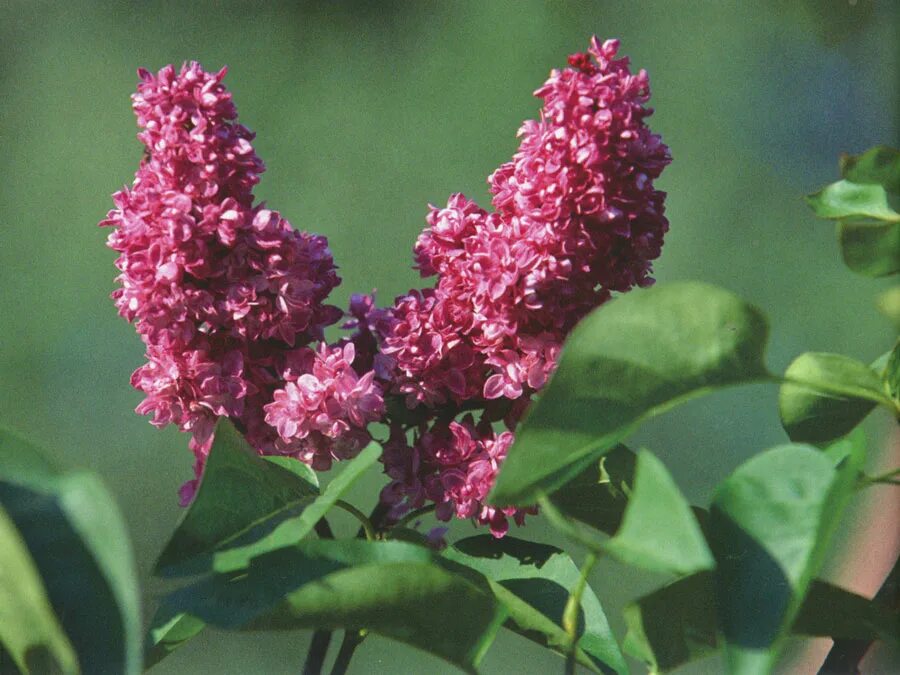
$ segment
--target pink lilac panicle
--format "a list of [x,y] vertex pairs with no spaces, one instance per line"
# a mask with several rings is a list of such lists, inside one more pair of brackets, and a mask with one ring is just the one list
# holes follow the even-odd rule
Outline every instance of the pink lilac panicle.
[[[136,411],[152,416],[155,425],[173,424],[192,434],[191,447],[196,456],[199,476],[218,416],[230,417],[260,452],[284,452],[277,429],[266,423],[264,409],[287,384],[303,376],[296,364],[315,368],[316,357],[307,345],[323,340],[325,327],[339,321],[343,312],[325,301],[340,281],[325,237],[295,231],[280,214],[255,203],[253,189],[265,167],[250,144],[255,134],[236,122],[237,112],[230,93],[222,83],[226,70],[210,74],[193,62],[180,67],[166,66],[155,75],[142,69],[138,89],[132,98],[145,154],[132,185],[114,195],[115,207],[100,225],[114,228],[107,243],[118,252],[119,288],[112,294],[120,314],[135,325],[145,344],[147,362],[135,372],[131,383],[147,396]],[[322,466],[338,455],[347,456],[360,444],[370,413],[348,415],[342,408],[325,441],[295,442],[289,450],[309,462]],[[378,387],[363,385],[365,406],[378,408],[369,398],[381,395]],[[190,499],[193,482],[182,490],[182,499]],[[317,427],[329,426],[321,418]],[[337,431],[347,431],[347,441]]]
[[[569,68],[554,71],[535,95],[543,101],[540,119],[524,122],[519,132],[520,146],[512,160],[499,167],[489,178],[494,212],[488,212],[459,193],[451,196],[445,208],[431,207],[427,227],[414,246],[416,265],[423,277],[436,277],[434,287],[399,297],[392,309],[392,322],[382,341],[382,351],[395,362],[391,393],[405,397],[408,406],[429,409],[434,417],[447,408],[491,408],[495,400],[511,402],[505,417],[511,430],[536,391],[543,387],[555,367],[563,341],[578,321],[617,292],[651,284],[651,262],[659,256],[668,223],[664,215],[664,194],[652,186],[670,159],[668,148],[647,128],[649,83],[645,70],[632,75],[627,58],[617,58],[618,41],[592,39],[588,52],[571,56]],[[441,511],[487,523],[496,517],[482,501],[494,478],[461,447],[472,443],[434,423],[436,431],[421,430],[413,447],[385,453],[386,471],[395,480],[385,491],[385,498],[400,509],[432,499]],[[428,462],[435,438],[458,446],[440,462]],[[512,436],[500,436],[494,442],[506,448]]]
[[409,509],[422,507],[427,500],[436,503],[436,516],[445,522],[454,516],[488,525],[493,535],[499,537],[505,535],[508,530],[510,517],[522,525],[526,513],[534,513],[535,509],[497,508],[485,504],[485,500],[494,483],[499,468],[513,439],[513,434],[508,431],[496,434],[486,422],[476,426],[470,414],[460,422],[438,422],[419,435],[411,446],[406,443],[405,433],[395,428],[390,442],[385,446],[384,459],[387,473],[393,480],[382,492],[382,500],[395,508],[392,515],[399,516]]
[[265,421],[277,430],[279,437],[276,447],[282,454],[291,454],[310,464],[315,470],[328,470],[332,461],[355,456],[372,439],[365,430],[368,424],[382,418],[384,414],[384,402],[380,386],[375,380],[375,372],[370,370],[361,376],[354,370],[355,345],[348,341],[342,346],[321,345],[318,351],[311,354],[313,362],[307,372],[287,381],[284,387],[274,392],[273,402],[263,407],[266,412]]

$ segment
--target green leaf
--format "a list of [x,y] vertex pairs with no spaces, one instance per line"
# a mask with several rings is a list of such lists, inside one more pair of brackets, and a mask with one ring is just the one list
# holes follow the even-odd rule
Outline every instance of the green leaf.
[[814,576],[821,566],[828,543],[854,490],[865,455],[864,436],[856,433],[821,452],[811,446],[789,445],[777,447],[756,456],[741,466],[716,489],[710,519],[711,541],[718,565],[716,576],[721,629],[725,638],[727,659],[730,671],[746,673],[769,672],[777,657],[788,629],[793,623]]
[[887,193],[900,194],[900,151],[880,145],[857,157],[844,156],[841,160],[841,169],[844,180],[831,184],[819,192],[807,197],[808,202],[819,217],[838,220],[838,236],[844,260],[850,269],[865,276],[878,277],[900,272],[900,216],[889,202]]
[[634,483],[637,456],[624,445],[617,445],[596,462],[592,463],[573,480],[551,495],[550,500],[565,514],[610,535],[619,529]]
[[564,346],[558,370],[525,419],[503,465],[489,503],[499,505],[532,503],[571,480],[588,464],[613,447],[642,422],[687,399],[721,387],[768,377],[762,358],[767,334],[766,322],[760,312],[727,291],[701,283],[683,282],[659,286],[620,297],[593,312],[576,327]]
[[881,185],[856,183],[848,180],[842,180],[831,184],[819,191],[806,197],[807,202],[819,218],[855,221],[871,219],[893,222],[900,222],[900,215],[889,206],[886,191]]
[[879,184],[889,192],[900,194],[900,150],[885,146],[877,146],[858,156],[843,155],[840,161],[842,177],[855,183],[870,184]]
[[662,462],[644,449],[638,454],[635,484],[624,515],[622,526],[612,538],[602,545],[605,551],[622,562],[652,571],[680,576],[715,567],[714,560],[691,508],[680,492]]
[[897,416],[900,417],[900,340],[898,340],[890,354],[882,376],[886,390],[897,408]]
[[837,228],[844,263],[853,271],[864,276],[877,277],[892,275],[900,272],[900,222],[871,224],[841,222]]
[[22,673],[37,672],[78,673],[78,664],[76,656],[56,617],[47,597],[43,584],[22,539],[4,510],[0,507],[0,642]]
[[893,323],[896,328],[900,331],[900,284],[890,288],[879,294],[876,303],[878,310]]
[[241,537],[230,542],[227,548],[220,548],[214,555],[213,567],[216,571],[225,572],[238,570],[247,566],[253,557],[293,544],[301,540],[311,532],[317,523],[341,498],[351,486],[363,473],[377,462],[383,449],[377,444],[373,442],[360,452],[358,456],[347,462],[342,470],[326,487],[322,494],[310,502],[304,502],[302,510],[298,513],[294,511],[279,515],[277,524],[272,518],[267,519],[252,530]]
[[151,628],[148,632],[144,655],[144,663],[145,669],[151,668],[189,640],[196,636],[205,628],[206,624],[197,618],[181,612],[171,613],[165,604],[157,612],[151,622]]
[[893,407],[885,395],[877,373],[869,366],[848,357],[836,354],[807,352],[797,357],[789,366],[785,374],[785,382],[779,391],[779,407],[782,424],[791,439],[798,442],[823,443],[845,435],[856,426],[880,403]]
[[369,542],[358,540],[309,540],[252,559],[248,568],[239,574],[213,574],[171,594],[163,601],[171,618],[180,611],[208,624],[227,629],[263,630],[308,628],[365,629],[430,652],[466,670],[472,672],[507,616],[493,596],[463,577],[452,573],[434,563],[434,554],[427,549],[403,542]]
[[900,331],[900,286],[893,286],[879,294],[875,304],[879,311]]
[[270,455],[261,457],[265,460],[291,472],[304,482],[306,483],[310,494],[318,494],[320,490],[318,475],[310,466],[295,458],[287,456]]
[[709,572],[701,572],[678,580],[626,606],[623,612],[628,630],[623,644],[625,652],[647,664],[652,672],[665,672],[710,654],[717,649],[717,632],[714,576]]
[[[684,578],[641,598],[625,608],[624,615],[628,629],[624,643],[624,651],[648,665],[652,671],[666,672],[711,654],[718,649],[717,638],[715,584],[714,573],[702,572]],[[872,601],[817,579],[812,584],[791,630],[793,635],[824,636],[841,639],[873,640],[878,638],[896,643],[899,635],[898,614]]]
[[214,553],[250,530],[268,524],[270,530],[279,521],[297,512],[313,501],[316,490],[293,471],[259,457],[229,421],[223,419],[218,424],[215,437],[196,496],[156,563],[156,573],[165,576],[196,573],[210,567]]
[[47,596],[77,656],[83,672],[139,672],[141,639],[139,598],[133,558],[126,528],[113,499],[99,479],[93,473],[82,471],[63,473],[56,471],[33,445],[8,432],[0,431],[0,503],[18,530],[44,583]]
[[[580,571],[568,554],[552,546],[525,541],[508,536],[498,540],[489,535],[477,535],[457,542],[443,554],[446,559],[476,571],[487,579],[498,600],[506,605],[509,616],[506,627],[565,656],[569,637],[560,627],[570,589],[579,581]],[[596,671],[627,673],[627,668],[597,596],[587,586],[582,596],[577,659],[584,665]]]

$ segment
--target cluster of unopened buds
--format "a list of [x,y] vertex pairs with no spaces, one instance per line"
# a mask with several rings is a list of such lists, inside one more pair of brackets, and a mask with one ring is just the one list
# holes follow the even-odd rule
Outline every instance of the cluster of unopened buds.
[[372,439],[368,425],[380,421],[390,428],[382,459],[389,482],[380,495],[392,520],[432,502],[440,519],[469,518],[502,537],[512,517],[520,525],[530,508],[493,508],[486,501],[523,413],[554,370],[563,341],[578,321],[617,292],[651,284],[651,262],[659,256],[667,227],[663,194],[652,186],[670,159],[667,147],[647,128],[649,85],[646,72],[630,73],[628,58],[617,58],[618,42],[593,40],[587,53],[575,54],[534,93],[542,102],[540,118],[521,125],[519,151],[489,177],[492,211],[456,193],[443,208],[432,207],[414,249],[416,268],[432,285],[398,297],[391,307],[376,307],[374,295],[353,295],[343,328],[353,332],[329,345],[323,331],[346,315],[326,300],[340,281],[325,238],[294,230],[284,218],[255,201],[253,190],[264,168],[251,145],[254,135],[236,121],[236,108],[222,82],[226,70],[207,74],[196,62],[154,74],[142,70],[133,103],[146,153],[132,185],[114,195],[116,207],[101,224],[114,228],[108,243],[118,253],[119,287],[113,295],[120,314],[135,325],[146,346],[146,363],[133,374],[132,384],[147,396],[136,409],[161,427],[171,423],[190,434],[197,476],[182,488],[182,503],[191,501],[219,416],[229,417],[259,453],[295,456],[319,471],[356,454]]

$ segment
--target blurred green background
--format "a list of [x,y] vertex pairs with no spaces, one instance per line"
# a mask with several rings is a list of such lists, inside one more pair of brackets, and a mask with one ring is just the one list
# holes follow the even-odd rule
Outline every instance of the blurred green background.
[[[210,70],[226,64],[242,122],[259,133],[255,147],[268,166],[257,194],[300,228],[327,234],[344,279],[335,301],[343,305],[351,292],[378,289],[382,303],[418,284],[409,253],[429,202],[440,203],[457,190],[488,204],[485,177],[514,152],[517,126],[539,109],[530,94],[569,53],[584,50],[591,34],[620,38],[635,67],[650,71],[656,113],[650,123],[670,146],[675,160],[658,184],[667,192],[671,230],[656,273],[659,280],[700,279],[724,285],[764,308],[772,321],[771,367],[778,371],[803,350],[838,351],[869,361],[888,348],[893,328],[874,310],[873,297],[882,284],[856,277],[841,265],[831,226],[810,216],[800,196],[837,177],[837,154],[897,141],[900,88],[900,3],[859,0],[758,0],[754,2],[230,2],[51,2],[4,0],[0,4],[0,211],[0,421],[49,447],[62,462],[99,471],[119,498],[133,536],[141,576],[146,582],[146,614],[153,610],[152,562],[180,514],[175,490],[191,473],[187,439],[172,429],[160,432],[132,412],[140,398],[127,381],[142,359],[141,342],[110,304],[114,258],[97,223],[111,206],[110,193],[130,182],[141,154],[128,98],[136,83],[135,69],[197,58]],[[663,457],[689,497],[704,504],[714,483],[751,454],[784,439],[776,420],[774,388],[761,386],[730,391],[686,406],[651,425],[637,440]],[[155,673],[294,673],[301,667],[309,637],[305,632],[253,636],[209,632],[161,664]],[[358,650],[351,673],[452,672],[443,662],[374,637]],[[562,662],[520,638],[504,634],[483,662],[485,673],[559,672]],[[622,637],[621,605],[658,582],[603,561],[591,581]],[[374,474],[353,496],[369,504],[383,480]],[[548,534],[534,518],[527,533],[544,539]],[[692,672],[716,672],[718,661],[692,666]],[[460,522],[453,531],[467,535],[472,526]]]

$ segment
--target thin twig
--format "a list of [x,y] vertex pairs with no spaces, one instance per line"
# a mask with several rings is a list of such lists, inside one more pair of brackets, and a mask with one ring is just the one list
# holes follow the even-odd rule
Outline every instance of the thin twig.
[[589,551],[581,568],[579,579],[575,586],[571,591],[565,607],[562,619],[563,627],[567,634],[568,640],[565,671],[566,675],[574,675],[575,670],[578,636],[578,620],[582,597],[587,584],[587,578],[598,557],[595,553]]
[[351,504],[342,500],[336,500],[335,505],[353,516],[359,521],[364,532],[365,536],[368,541],[374,541],[376,537],[376,532],[369,518],[362,512]]
[[900,467],[896,468],[874,476],[862,476],[862,482],[863,486],[866,486],[874,484],[883,484],[900,485]]
[[303,670],[303,675],[320,675],[323,667],[332,636],[332,631],[328,630],[316,630],[313,634],[312,639]]
[[365,637],[365,632],[358,630],[348,629],[346,631],[333,667],[330,675],[343,675],[346,673],[355,650],[362,642]]
[[414,510],[404,516],[393,525],[392,526],[393,528],[402,527],[406,525],[410,522],[419,517],[425,515],[434,511],[436,507],[435,503]]

